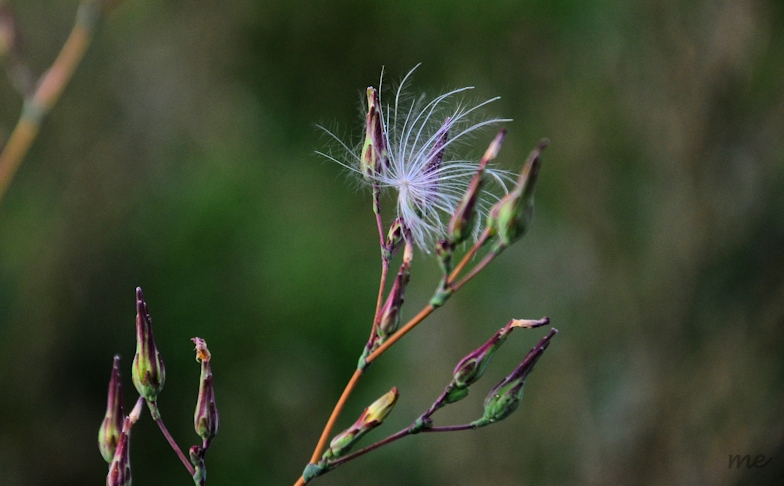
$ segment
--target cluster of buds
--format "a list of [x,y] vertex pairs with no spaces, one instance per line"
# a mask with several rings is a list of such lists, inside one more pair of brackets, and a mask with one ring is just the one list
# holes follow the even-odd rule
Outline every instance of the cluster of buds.
[[[456,365],[451,380],[440,397],[411,426],[357,451],[348,453],[364,435],[381,423],[399,397],[396,388],[367,408],[352,426],[333,437],[328,449],[322,454],[333,425],[358,380],[373,361],[427,317],[527,231],[532,219],[534,190],[541,162],[539,155],[548,142],[541,140],[526,162],[514,187],[489,210],[483,197],[485,181],[492,179],[503,185],[510,177],[490,164],[499,154],[506,132],[502,129],[489,145],[479,162],[448,158],[447,148],[465,135],[487,126],[507,120],[489,119],[475,123],[468,116],[477,109],[497,99],[493,98],[472,107],[457,103],[454,109],[448,107],[450,98],[471,88],[454,89],[427,102],[424,97],[400,104],[402,89],[414,68],[402,81],[393,104],[387,105],[383,114],[378,91],[372,87],[367,88],[367,110],[364,141],[359,152],[349,151],[350,160],[345,162],[326,153],[322,155],[359,174],[373,191],[373,207],[379,232],[382,261],[381,280],[371,335],[359,359],[358,368],[342,395],[297,486],[357,457],[409,435],[425,432],[449,432],[472,429],[502,420],[519,407],[525,380],[557,331],[553,329],[528,355],[512,373],[494,387],[485,401],[485,415],[479,420],[463,425],[434,427],[432,417],[436,411],[467,396],[471,386],[483,376],[492,358],[515,328],[535,328],[549,324],[549,319],[511,321]],[[435,250],[443,276],[427,305],[401,328],[401,315],[415,244],[427,253]],[[382,189],[396,192],[397,217],[385,233],[379,201]],[[385,294],[390,262],[404,243],[405,247],[400,268],[389,292]],[[458,263],[454,263],[456,251],[470,239],[476,240]],[[490,248],[478,262],[473,258],[489,243]],[[487,215],[485,229],[480,228],[481,212]],[[344,148],[351,146],[327,131]]]
[[106,482],[107,486],[130,486],[131,480],[129,445],[131,427],[138,420],[143,402],[147,403],[151,415],[182,460],[197,486],[204,486],[206,482],[206,469],[204,465],[204,457],[218,430],[219,418],[216,406],[211,368],[211,356],[205,341],[200,338],[192,338],[196,346],[196,359],[201,365],[199,392],[194,417],[194,427],[203,444],[190,448],[190,465],[163,425],[157,402],[165,381],[165,368],[152,333],[152,323],[142,291],[136,288],[136,323],[137,345],[132,368],[132,380],[140,396],[130,416],[124,416],[121,378],[119,366],[120,358],[115,356],[110,380],[105,418],[100,426],[98,443],[100,452],[109,465],[109,471]]
[[514,319],[500,329],[483,345],[467,355],[456,366],[453,372],[453,380],[447,387],[444,398],[444,404],[454,403],[468,395],[470,386],[480,379],[489,365],[493,356],[515,328],[534,328],[546,325],[550,322],[548,317],[538,320],[518,320]]

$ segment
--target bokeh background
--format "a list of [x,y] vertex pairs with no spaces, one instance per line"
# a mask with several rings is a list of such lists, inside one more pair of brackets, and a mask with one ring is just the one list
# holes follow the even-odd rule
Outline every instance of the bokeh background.
[[[421,61],[413,85],[429,94],[473,84],[476,98],[503,97],[487,113],[514,118],[498,163],[515,171],[538,138],[550,137],[537,194],[537,216],[530,234],[374,365],[351,400],[339,425],[347,426],[368,403],[396,384],[402,399],[386,425],[367,439],[377,439],[408,424],[441,392],[455,363],[511,318],[549,316],[560,331],[529,381],[523,406],[505,422],[479,431],[411,437],[318,478],[318,485],[779,484],[784,476],[784,6],[780,1],[430,1],[362,2],[358,1],[128,0],[108,18],[0,205],[0,485],[18,486],[102,484],[107,469],[95,446],[113,354],[122,355],[127,408],[136,397],[129,376],[134,347],[134,287],[145,290],[168,377],[160,402],[167,426],[183,448],[197,442],[191,425],[199,375],[190,337],[204,336],[212,352],[221,430],[208,457],[209,484],[292,484],[300,474],[367,337],[380,271],[369,194],[357,190],[339,167],[313,154],[326,143],[314,124],[324,123],[360,136],[362,90],[377,81],[382,65],[393,82]],[[72,25],[77,1],[10,0],[22,29],[28,61],[37,73],[50,65]],[[147,416],[132,431],[132,466],[139,485],[193,484]],[[476,419],[486,390],[514,367],[545,330],[514,333],[470,397],[442,414],[443,425]],[[406,310],[409,317],[426,302],[439,276],[436,261],[417,253]],[[8,139],[22,104],[5,76],[0,79],[0,143]],[[773,456],[765,469],[728,469],[729,453]],[[493,134],[488,131],[474,140],[473,153],[478,156]]]

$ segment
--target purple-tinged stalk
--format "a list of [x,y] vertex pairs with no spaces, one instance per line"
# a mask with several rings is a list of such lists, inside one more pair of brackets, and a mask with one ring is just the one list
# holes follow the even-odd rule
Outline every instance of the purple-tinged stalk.
[[111,463],[113,458],[122,433],[124,418],[122,387],[122,381],[119,367],[120,359],[119,355],[114,358],[108,393],[107,406],[105,416],[99,429],[98,443],[100,452],[107,463]]

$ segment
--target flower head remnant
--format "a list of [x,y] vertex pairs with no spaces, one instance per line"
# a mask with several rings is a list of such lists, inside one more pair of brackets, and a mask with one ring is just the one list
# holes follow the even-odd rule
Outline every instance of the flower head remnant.
[[[456,97],[473,88],[469,87],[452,90],[428,101],[422,96],[412,98],[403,94],[406,84],[416,67],[404,77],[396,93],[394,101],[391,105],[382,105],[380,92],[370,86],[367,90],[367,111],[364,143],[354,150],[336,135],[325,129],[326,133],[336,141],[347,156],[341,157],[328,153],[318,152],[362,177],[376,191],[393,191],[396,197],[397,215],[415,244],[426,251],[447,234],[449,219],[458,207],[480,166],[480,162],[452,158],[456,147],[467,140],[468,136],[483,128],[511,120],[499,118],[477,119],[477,111],[500,98],[494,98],[472,105],[461,103]],[[494,180],[506,192],[505,183],[513,180],[507,172],[487,165],[484,169],[485,178]],[[489,203],[482,199],[477,202],[480,212],[487,213]],[[479,232],[478,224],[469,229],[475,237]],[[498,197],[486,192],[492,199]]]

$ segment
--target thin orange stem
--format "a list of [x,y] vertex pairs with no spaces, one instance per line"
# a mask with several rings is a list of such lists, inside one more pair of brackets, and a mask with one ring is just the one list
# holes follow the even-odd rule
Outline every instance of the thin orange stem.
[[0,154],[0,201],[23,159],[38,134],[41,121],[57,102],[75,70],[83,58],[92,38],[95,22],[100,13],[98,0],[82,0],[75,25],[50,69],[43,74],[33,95],[27,99],[18,123]]
[[497,252],[491,252],[486,255],[476,266],[472,268],[470,272],[462,279],[456,284],[452,286],[453,292],[455,292],[458,290],[475,276],[497,257],[499,253]]
[[305,478],[301,476],[297,481],[294,486],[304,486],[306,483]]
[[436,309],[431,305],[429,304],[419,312],[419,313],[400,329],[378,348],[366,358],[366,363],[371,363],[391,346],[409,332]]
[[344,390],[340,398],[336,404],[330,417],[324,429],[311,458],[310,463],[317,463],[325,447],[334,426],[348,398],[352,392],[363,373],[363,370],[358,368],[354,373]]
[[490,229],[486,228],[480,237],[468,252],[464,256],[460,262],[455,268],[449,276],[448,283],[454,282],[460,273],[468,263],[475,255],[478,250],[484,243],[490,233]]

